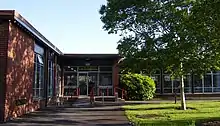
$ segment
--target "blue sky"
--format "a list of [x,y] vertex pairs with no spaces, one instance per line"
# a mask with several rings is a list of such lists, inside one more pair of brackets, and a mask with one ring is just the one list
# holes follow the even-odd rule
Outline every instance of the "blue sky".
[[102,29],[103,24],[100,19],[100,15],[99,15],[98,11],[101,5],[107,2],[104,0],[3,0],[0,5],[0,9],[11,9],[15,10],[19,13],[26,19],[40,32],[50,41],[56,46],[64,53],[117,53],[117,41],[120,39],[118,35],[110,35]]

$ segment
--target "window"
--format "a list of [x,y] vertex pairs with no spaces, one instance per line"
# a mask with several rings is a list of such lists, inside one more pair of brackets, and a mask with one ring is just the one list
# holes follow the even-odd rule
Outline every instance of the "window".
[[61,95],[60,89],[61,87],[60,88],[61,84],[61,69],[59,65],[57,65],[56,70],[56,83],[55,87],[56,91],[56,96]]
[[212,92],[212,78],[211,74],[206,74],[204,77],[204,92]]
[[77,87],[77,73],[73,73],[71,74],[64,74],[64,95],[66,96],[77,95],[77,91],[76,93]]
[[99,85],[102,86],[112,86],[112,73],[100,73],[99,83],[100,81]]
[[172,81],[170,75],[163,75],[164,80],[163,78],[164,82],[164,93],[172,93]]
[[100,73],[99,76],[99,92],[98,90],[99,94],[99,95],[103,95],[101,94],[104,93],[104,95],[113,95],[113,90],[112,85],[113,87],[112,80],[112,73]]
[[41,56],[39,55],[37,55],[38,62],[41,64],[43,64],[43,60]]
[[64,86],[68,87],[69,86],[77,86],[77,74],[75,73],[73,74],[65,74],[65,79]]
[[194,88],[194,92],[197,93],[202,93],[203,92],[202,79],[198,76],[194,75],[193,78]]
[[215,72],[217,73],[213,73],[213,92],[220,92],[220,72]]
[[112,67],[110,66],[108,67],[100,67],[100,71],[102,72],[103,71],[109,72],[107,71],[112,72]]
[[51,97],[53,96],[53,91],[54,87],[53,89],[54,85],[54,71],[53,62],[54,61],[50,60],[48,62],[48,78],[49,82],[48,87],[48,96]]
[[161,87],[160,79],[160,75],[153,75],[151,78],[153,79],[156,85],[156,93],[160,93],[160,85]]
[[42,57],[44,54],[44,49],[40,46],[36,44],[34,46],[34,52],[41,55]]
[[190,93],[191,91],[191,75],[186,75],[184,78],[184,90],[186,93]]
[[42,56],[39,54],[35,53],[35,59],[34,68],[35,66],[34,73],[34,81],[35,79],[33,86],[33,97],[36,98],[43,98],[44,96],[44,67],[43,60],[43,56]]

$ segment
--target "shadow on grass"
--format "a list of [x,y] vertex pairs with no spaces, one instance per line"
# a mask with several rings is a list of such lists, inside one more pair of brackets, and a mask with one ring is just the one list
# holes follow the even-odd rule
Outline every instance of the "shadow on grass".
[[[172,126],[170,125],[175,126],[220,126],[220,117],[216,117],[214,118],[199,118],[193,119],[193,118],[190,120],[170,120],[172,119],[164,120],[159,120],[155,121],[157,120],[150,122],[152,121],[139,121],[135,123],[135,125],[139,125],[152,126]],[[161,117],[162,117],[164,116],[156,115],[152,115],[156,118],[160,116]]]
[[220,124],[220,118],[210,118],[208,119],[204,119],[188,120],[176,120],[172,121],[170,120],[164,121],[160,120],[153,122],[148,122],[142,121],[135,123],[135,125],[139,125],[152,126],[172,126],[170,125],[175,126],[219,126]]
[[196,126],[220,126],[220,117],[216,117],[214,118],[209,118],[197,119],[196,122]]
[[143,115],[136,115],[136,118],[140,118],[145,119],[153,118],[164,117],[163,115],[155,114],[145,114]]
[[191,121],[180,120],[170,121],[166,121],[158,120],[160,121],[148,122],[143,122],[145,121],[141,122],[141,121],[137,123],[134,124],[138,126],[140,126],[138,125],[151,126],[195,126],[195,122]]
[[[179,107],[167,106],[169,107],[159,107],[155,108],[157,107],[147,108],[122,108],[125,110],[136,110],[140,111],[145,110],[161,110],[172,109],[181,110],[181,108]],[[196,108],[192,107],[187,107],[188,110],[198,110]]]

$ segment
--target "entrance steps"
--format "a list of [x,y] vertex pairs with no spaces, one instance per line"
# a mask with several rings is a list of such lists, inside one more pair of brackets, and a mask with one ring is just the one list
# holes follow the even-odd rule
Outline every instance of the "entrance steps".
[[85,107],[90,105],[90,98],[88,97],[79,97],[72,105],[72,106],[77,107]]
[[74,103],[73,102],[71,106],[77,108],[88,108],[96,106],[110,106],[119,105],[124,103],[126,102],[122,99],[118,98],[118,100],[115,100],[115,96],[113,101],[112,97],[113,99],[112,95],[111,97],[109,96],[105,96],[104,99],[105,99],[104,102],[101,98],[100,100],[100,97],[96,97],[96,99],[92,105],[90,102],[90,97],[79,97]]
[[[77,107],[85,107],[91,105],[90,100],[90,96],[74,96],[70,97],[64,97],[63,101],[63,105],[65,106],[74,107],[72,106]],[[95,101],[95,105],[96,103],[100,104],[101,102],[101,104],[106,103],[121,103],[125,102],[125,100],[120,98],[116,99],[116,96],[96,96],[94,97]]]
[[95,101],[100,101],[111,102],[115,102],[124,101],[124,99],[118,98],[116,100],[116,96],[96,96],[95,99]]
[[[116,97],[114,96],[103,96],[105,97],[101,96],[95,96],[95,100],[94,104],[100,104],[111,103],[115,104],[113,103],[120,103],[125,102],[125,100],[120,98],[116,99]],[[90,99],[90,97],[88,96],[79,96],[77,100],[74,102],[72,104],[73,107],[84,107],[91,106]]]

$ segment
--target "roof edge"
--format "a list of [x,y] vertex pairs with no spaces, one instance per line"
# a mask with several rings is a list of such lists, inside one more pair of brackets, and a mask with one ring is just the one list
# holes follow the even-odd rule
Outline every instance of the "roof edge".
[[118,54],[103,54],[105,53],[102,54],[98,54],[100,53],[96,54],[86,54],[82,53],[84,54],[79,54],[75,53],[77,54],[72,54],[64,53],[63,57],[76,58],[117,58],[115,59],[120,58],[122,57]]
[[14,19],[23,26],[27,29],[33,34],[40,40],[45,44],[56,52],[61,55],[63,54],[60,50],[47,39],[37,30],[24,18],[18,13],[19,12],[14,11]]
[[63,55],[63,53],[54,45],[47,39],[37,30],[24,18],[17,12],[14,10],[0,10],[0,15],[3,19],[14,20],[20,24],[30,32],[41,41],[47,46],[53,50],[60,55]]

